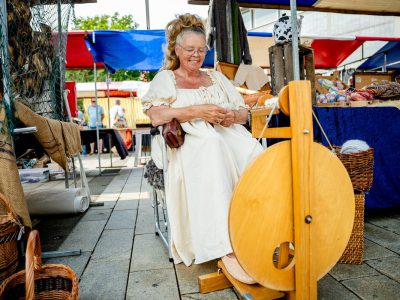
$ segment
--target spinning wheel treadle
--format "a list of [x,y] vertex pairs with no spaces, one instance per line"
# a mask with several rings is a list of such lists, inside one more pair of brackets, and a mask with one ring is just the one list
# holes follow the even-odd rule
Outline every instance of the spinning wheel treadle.
[[[291,153],[291,141],[284,141],[269,148],[255,160],[242,176],[235,190],[230,208],[229,221],[229,229],[232,246],[238,260],[247,273],[263,286],[271,289],[283,291],[291,291],[295,289],[295,273],[296,257],[286,266],[279,268],[273,262],[274,251],[279,245],[290,242],[296,247],[303,247],[294,243],[293,199]],[[310,191],[310,202],[312,220],[310,233],[312,266],[318,279],[325,275],[337,262],[345,248],[351,233],[354,217],[354,196],[351,181],[344,167],[336,156],[324,147],[316,143],[311,143],[312,159],[313,164],[310,168],[310,175],[314,183]],[[286,256],[290,249],[286,248]]]

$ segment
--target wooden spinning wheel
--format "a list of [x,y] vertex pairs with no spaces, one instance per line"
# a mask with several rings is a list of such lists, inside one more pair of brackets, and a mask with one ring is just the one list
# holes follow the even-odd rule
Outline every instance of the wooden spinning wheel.
[[285,137],[291,139],[276,144],[265,151],[250,165],[241,177],[234,192],[229,215],[229,230],[232,246],[236,256],[243,269],[262,286],[265,292],[254,295],[250,299],[274,299],[268,291],[296,291],[288,293],[290,299],[317,299],[317,280],[323,276],[336,264],[344,250],[350,237],[354,219],[355,203],[352,183],[345,168],[337,157],[327,149],[313,141],[310,82],[306,81],[293,81],[280,92],[279,99],[281,110],[290,115],[291,126],[286,128],[266,128],[264,137]]

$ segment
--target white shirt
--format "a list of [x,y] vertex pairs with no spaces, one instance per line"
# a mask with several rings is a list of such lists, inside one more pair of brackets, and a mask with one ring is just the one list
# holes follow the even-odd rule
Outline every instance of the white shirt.
[[119,105],[114,105],[110,110],[110,118],[111,124],[113,124],[117,116],[122,117],[124,116],[124,113],[122,107]]

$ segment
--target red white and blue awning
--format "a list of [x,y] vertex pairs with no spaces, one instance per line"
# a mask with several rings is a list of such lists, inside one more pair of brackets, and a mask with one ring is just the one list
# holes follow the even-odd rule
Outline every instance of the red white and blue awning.
[[[352,14],[363,14],[386,15],[395,15],[400,16],[400,1],[396,0],[296,0],[297,10],[304,11],[315,11],[328,12]],[[290,9],[290,0],[237,0],[238,4],[242,7],[273,9]],[[189,4],[209,5],[209,0],[188,0]]]
[[[314,52],[315,69],[327,69],[336,68],[342,64],[350,55],[366,42],[377,42],[375,41],[387,42],[386,46],[370,57],[376,58],[368,63],[364,62],[360,68],[369,69],[379,68],[383,66],[384,56],[386,52],[386,60],[388,68],[400,68],[399,64],[388,65],[391,63],[400,61],[400,38],[388,37],[358,36],[301,36],[301,44],[313,48]],[[248,37],[250,50],[253,60],[253,64],[265,67],[269,67],[268,48],[276,43],[274,40],[271,33],[248,32]],[[374,57],[379,54],[379,59]]]
[[[159,36],[163,33],[158,30],[143,30],[139,32],[142,40],[137,41],[137,34],[133,34],[135,31],[124,33],[117,31],[109,31],[104,34],[96,33],[96,51],[102,59],[97,59],[98,62],[104,63],[112,69],[127,69],[125,70],[137,69],[140,63],[140,70],[156,70],[161,67],[163,54],[162,50],[164,39]],[[373,69],[383,67],[386,58],[386,65],[388,69],[400,69],[400,38],[382,37],[352,36],[333,37],[331,36],[301,36],[302,43],[314,49],[315,68],[320,69],[336,68],[342,64],[346,58],[356,50],[363,44],[372,41],[382,41],[387,42],[385,46],[359,67],[363,69]],[[85,44],[84,38],[86,34],[83,32],[68,32],[67,53],[67,69],[93,68],[93,57]],[[248,32],[248,38],[250,49],[253,59],[253,64],[263,67],[269,67],[268,48],[275,44],[272,34],[267,32]],[[140,47],[140,55],[133,55],[135,49],[142,41],[147,32],[150,40],[146,40],[149,47]],[[207,66],[213,66],[213,54],[211,50],[207,55]],[[138,62],[132,63],[131,59],[138,60]],[[130,45],[136,45],[136,47],[127,47]],[[158,34],[158,38],[154,39],[154,36]],[[153,49],[149,52],[147,49]],[[115,61],[119,63],[116,66]],[[157,53],[157,58],[154,53]]]

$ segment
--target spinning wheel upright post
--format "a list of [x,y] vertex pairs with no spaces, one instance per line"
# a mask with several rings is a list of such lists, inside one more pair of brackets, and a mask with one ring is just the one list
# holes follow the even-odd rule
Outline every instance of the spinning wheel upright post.
[[[295,277],[297,299],[317,299],[317,279],[313,268],[311,262],[312,257],[311,236],[310,232],[312,228],[311,199],[313,196],[311,189],[313,185],[313,174],[312,170],[313,162],[313,153],[312,149],[313,137],[313,130],[311,104],[311,94],[309,82],[305,81],[296,81],[289,83],[289,95],[296,95],[295,99],[294,108],[290,109],[290,118],[292,133],[291,145],[293,202],[294,234],[296,266]],[[286,243],[284,247],[289,247]]]
[[323,146],[313,142],[313,131],[310,81],[291,81],[279,94],[280,111],[290,116],[290,127],[268,128],[252,135],[260,135],[265,138],[286,138],[291,139],[276,144],[265,150],[243,173],[234,191],[229,214],[229,231],[232,247],[240,265],[259,284],[248,285],[238,282],[227,273],[221,261],[217,264],[223,269],[223,274],[215,273],[199,277],[200,291],[204,293],[222,289],[233,285],[244,299],[278,299],[286,292],[288,299],[317,299],[317,281],[325,275],[338,261],[346,246],[352,230],[355,209],[353,187],[346,170],[338,158]]

